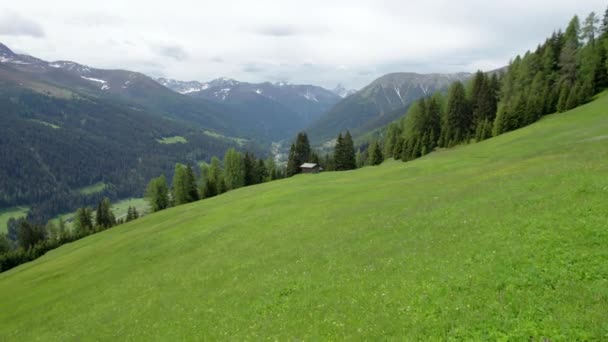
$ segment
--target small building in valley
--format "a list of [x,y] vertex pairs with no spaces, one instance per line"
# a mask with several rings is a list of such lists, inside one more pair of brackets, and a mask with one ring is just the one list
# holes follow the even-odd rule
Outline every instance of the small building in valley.
[[319,167],[321,166],[315,163],[305,163],[300,166],[300,168],[302,173],[310,173],[314,174],[323,171],[323,168]]

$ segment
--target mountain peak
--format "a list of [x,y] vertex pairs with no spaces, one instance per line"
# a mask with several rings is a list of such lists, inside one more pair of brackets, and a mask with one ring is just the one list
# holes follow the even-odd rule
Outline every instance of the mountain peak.
[[0,44],[0,56],[11,57],[15,56],[15,53],[9,48],[5,45],[1,43]]
[[331,91],[342,98],[348,97],[349,96],[357,92],[356,90],[352,89],[347,89],[343,86],[344,85],[340,83]]

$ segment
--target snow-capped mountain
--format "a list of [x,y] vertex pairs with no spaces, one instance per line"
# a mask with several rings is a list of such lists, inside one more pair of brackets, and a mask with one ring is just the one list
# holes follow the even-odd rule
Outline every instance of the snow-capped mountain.
[[377,79],[367,86],[342,100],[310,126],[308,131],[310,138],[319,142],[333,138],[340,132],[348,130],[355,135],[371,131],[385,125],[402,116],[407,112],[407,108],[416,100],[425,96],[429,96],[437,91],[445,91],[453,81],[465,81],[471,77],[470,73],[437,74],[391,73]]
[[339,101],[341,98],[333,92],[318,86],[291,84],[287,82],[266,83],[254,83],[242,82],[228,78],[219,78],[205,83],[196,81],[183,81],[161,78],[156,80],[161,84],[179,93],[216,102],[238,106],[253,114],[262,111],[267,111],[271,108],[288,116],[294,114],[306,123],[312,122]]
[[345,98],[357,92],[357,90],[351,89],[350,90],[345,88],[342,84],[339,84],[331,91],[342,98]]

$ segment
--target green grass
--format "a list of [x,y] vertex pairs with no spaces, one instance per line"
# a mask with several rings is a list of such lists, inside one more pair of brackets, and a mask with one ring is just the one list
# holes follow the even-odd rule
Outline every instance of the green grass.
[[[112,204],[112,211],[117,219],[126,218],[128,207],[131,206],[136,207],[140,215],[141,216],[150,212],[149,204],[147,202],[144,198],[131,198],[129,199],[124,199]],[[63,218],[67,228],[72,230],[73,226],[73,221],[75,214],[74,212],[70,213],[59,215],[52,220],[55,225],[59,225],[59,219]],[[93,211],[93,217],[95,217],[95,211]]]
[[104,190],[107,186],[104,182],[100,182],[89,186],[78,189],[78,192],[84,195],[89,195],[93,194],[98,193]]
[[214,198],[160,212],[59,248],[37,260],[0,274],[0,340],[287,340],[465,340],[544,341],[607,340],[608,327],[608,95],[568,113],[549,116],[532,126],[477,144],[441,151],[409,163],[391,162],[350,172],[305,175],[242,189]]
[[7,223],[11,217],[16,219],[22,217],[26,216],[29,209],[28,207],[12,207],[8,208],[0,209],[0,233],[7,233]]
[[157,143],[158,142],[162,144],[171,144],[186,143],[188,142],[186,138],[182,136],[175,136],[171,137],[165,137],[161,139],[157,139]]

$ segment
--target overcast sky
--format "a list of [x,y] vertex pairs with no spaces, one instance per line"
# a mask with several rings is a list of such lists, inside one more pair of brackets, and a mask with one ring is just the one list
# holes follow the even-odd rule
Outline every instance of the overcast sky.
[[322,0],[188,1],[184,0],[158,1],[17,0],[0,3],[0,40],[15,51],[29,54],[48,60],[71,60],[98,68],[120,68],[144,72],[152,76],[205,81],[220,77],[228,77],[250,82],[281,81],[316,84],[331,88],[340,82],[351,88],[360,88],[385,73],[403,71],[426,73],[489,70],[506,65],[513,56],[533,48],[554,30],[565,27],[574,13],[584,18],[591,10],[603,14],[608,4],[607,0],[463,0],[459,1],[427,0],[421,1],[393,0]]

